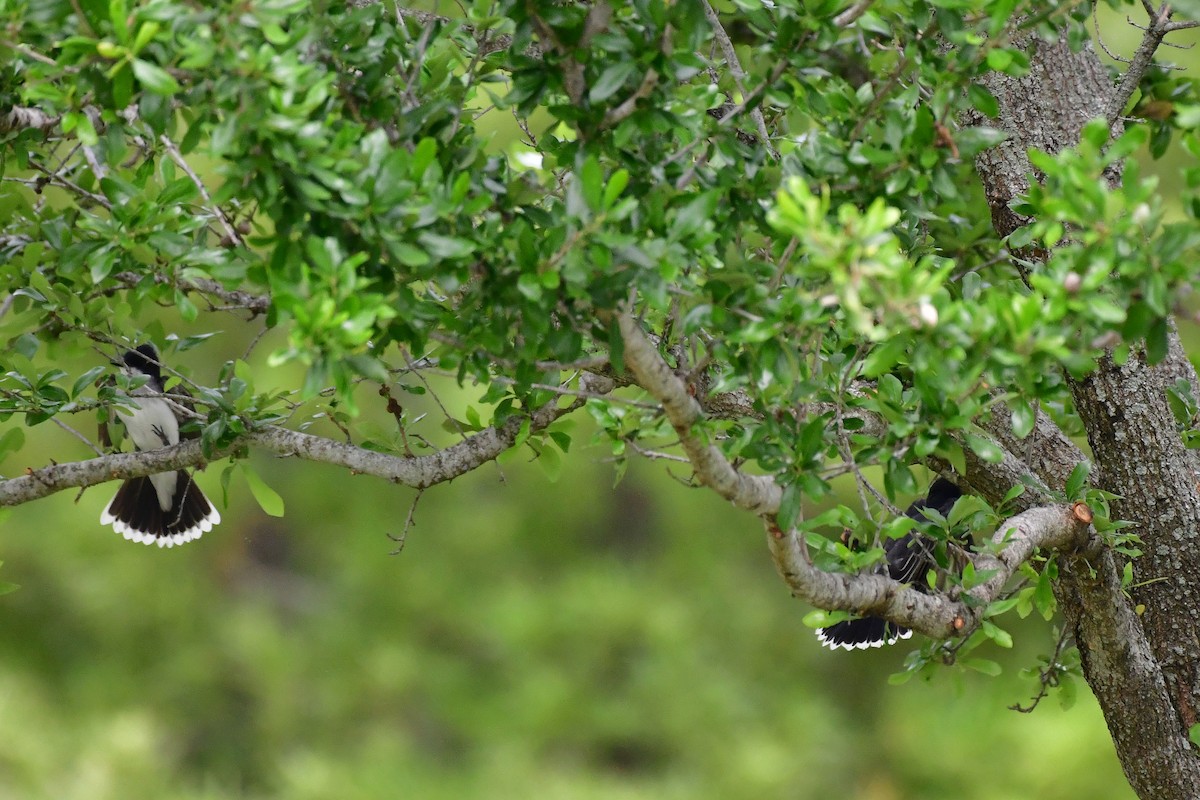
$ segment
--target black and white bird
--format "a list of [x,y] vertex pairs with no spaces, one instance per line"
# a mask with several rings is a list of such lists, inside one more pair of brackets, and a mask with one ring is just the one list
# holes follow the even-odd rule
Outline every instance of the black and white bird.
[[[885,564],[879,568],[896,581],[909,584],[921,591],[927,590],[925,577],[936,565],[933,540],[919,530],[914,530],[899,538],[889,540],[884,544]],[[857,619],[843,621],[816,631],[816,635],[823,645],[832,649],[864,649],[889,645],[911,636],[912,630],[878,617],[868,616]],[[906,511],[907,516],[919,522],[927,521],[921,510],[930,507],[946,517],[962,494],[956,484],[939,477],[930,487],[927,496],[912,503]]]
[[[180,545],[196,539],[220,522],[220,514],[204,495],[186,470],[177,470],[126,480],[100,516],[101,525],[110,525],[127,540],[166,547]],[[139,451],[148,451],[176,444],[180,441],[179,423],[169,402],[161,396],[164,391],[159,355],[152,345],[145,344],[125,353],[118,365],[130,376],[148,376],[146,383],[134,390],[130,398],[136,409],[117,408],[116,413]]]

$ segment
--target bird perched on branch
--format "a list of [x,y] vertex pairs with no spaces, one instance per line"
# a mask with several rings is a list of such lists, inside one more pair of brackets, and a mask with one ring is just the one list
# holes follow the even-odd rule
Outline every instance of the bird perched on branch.
[[[912,584],[914,588],[924,591],[928,588],[924,576],[937,565],[934,555],[935,541],[917,529],[899,538],[889,540],[884,544],[885,562],[879,571],[900,582]],[[830,648],[863,649],[893,644],[897,641],[911,637],[911,630],[879,617],[869,616],[845,621],[816,630],[816,635],[823,645]],[[956,485],[940,477],[930,487],[926,497],[913,502],[906,511],[907,516],[919,522],[928,520],[921,512],[927,508],[936,510],[946,517],[962,493]]]
[[[101,525],[110,525],[127,540],[166,547],[179,545],[198,538],[221,521],[220,515],[184,469],[126,480],[100,516]],[[151,344],[145,344],[124,353],[122,360],[115,363],[129,376],[147,376],[147,382],[133,391],[130,398],[135,409],[117,408],[116,413],[139,451],[149,451],[177,444],[180,440],[179,422],[169,401],[162,397],[164,390],[159,354]]]

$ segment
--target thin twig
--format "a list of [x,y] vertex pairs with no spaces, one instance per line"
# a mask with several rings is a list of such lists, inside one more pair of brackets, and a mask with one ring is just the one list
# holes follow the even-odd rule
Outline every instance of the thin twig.
[[1099,4],[1092,4],[1092,16],[1093,24],[1096,34],[1096,39],[1102,49],[1108,56],[1114,60],[1122,63],[1129,64],[1131,60],[1116,54],[1110,50],[1104,40],[1099,26],[1098,13],[1098,8]]
[[404,527],[399,537],[388,534],[388,538],[398,543],[397,547],[388,554],[390,555],[397,555],[401,553],[405,546],[409,530],[413,527],[415,512],[418,504],[423,495],[425,490],[418,490],[410,506]]
[[689,459],[683,456],[663,452],[642,447],[631,436],[623,438],[623,441],[639,455],[649,460],[667,460],[686,464],[690,464]]
[[[747,97],[744,82],[746,75],[740,63],[734,45],[720,22],[719,16],[708,0],[702,0],[704,11],[712,29],[715,38],[720,46],[736,85],[742,97]],[[751,112],[751,117],[754,122],[765,147],[772,157],[777,160],[780,155],[771,144],[769,135],[761,109],[756,106]]]
[[1130,99],[1138,88],[1145,73],[1152,66],[1154,54],[1166,35],[1173,31],[1196,26],[1197,22],[1170,22],[1171,6],[1165,3],[1156,11],[1147,0],[1143,0],[1143,6],[1146,10],[1149,19],[1142,40],[1107,105],[1106,118],[1111,128],[1117,122]]
[[25,45],[13,42],[5,38],[0,38],[0,45],[16,51],[27,57],[49,66],[60,67],[60,65],[53,59],[35,51]]
[[858,0],[852,6],[845,11],[837,15],[834,19],[834,24],[839,27],[847,27],[862,16],[869,8],[872,4],[873,0]]
[[609,109],[601,123],[602,128],[612,127],[630,116],[636,108],[637,102],[650,94],[658,82],[658,74],[652,67],[646,73],[638,89],[619,105]]
[[159,136],[161,142],[174,162],[182,169],[193,182],[207,206],[213,213],[220,224],[230,242],[239,246],[245,246],[242,238],[230,223],[223,210],[213,202],[211,196],[203,182],[183,157],[177,146],[165,133]]
[[99,456],[104,456],[103,450],[98,447],[89,439],[81,433],[55,416],[51,418],[54,423],[81,441]]
[[1060,676],[1062,669],[1059,661],[1070,635],[1069,627],[1064,625],[1060,632],[1054,652],[1046,666],[1039,674],[1040,686],[1039,690],[1028,706],[1023,706],[1019,703],[1015,703],[1008,708],[1023,713],[1031,713],[1047,695],[1050,688],[1060,684]]
[[98,204],[108,210],[112,211],[112,205],[108,198],[94,193],[84,189],[78,185],[56,173],[52,172],[42,165],[30,159],[29,166],[47,176],[51,184],[67,189]]

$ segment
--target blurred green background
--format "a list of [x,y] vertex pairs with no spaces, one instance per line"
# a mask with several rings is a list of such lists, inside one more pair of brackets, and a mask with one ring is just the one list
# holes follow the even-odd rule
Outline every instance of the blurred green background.
[[[800,620],[809,608],[790,597],[767,555],[760,524],[704,491],[685,488],[659,464],[636,463],[614,489],[612,466],[581,420],[562,478],[551,484],[527,452],[425,493],[401,553],[387,535],[402,532],[415,492],[331,467],[254,455],[255,469],[286,499],[286,517],[268,518],[236,475],[222,524],[198,542],[168,551],[127,542],[97,521],[116,484],[63,493],[7,512],[0,577],[22,585],[0,603],[0,797],[99,800],[106,798],[509,798],[981,798],[1130,798],[1101,717],[1087,690],[1067,713],[1054,695],[1030,716],[1005,709],[1030,697],[1034,684],[1015,673],[1054,646],[1050,626],[1034,619],[1016,631],[1016,651],[983,650],[1007,665],[1001,679],[947,671],[933,681],[887,686],[909,647],[850,653],[824,651]],[[30,429],[27,449],[0,466],[4,474],[89,455],[80,442],[49,423]],[[229,333],[171,360],[203,383],[243,344]],[[74,376],[101,359],[46,352]],[[441,400],[459,415],[471,392],[439,386]],[[220,462],[199,477],[206,492],[220,503]],[[300,379],[281,370],[268,378],[283,385]],[[90,434],[90,414],[68,421]],[[380,400],[362,397],[363,409],[377,414]]]

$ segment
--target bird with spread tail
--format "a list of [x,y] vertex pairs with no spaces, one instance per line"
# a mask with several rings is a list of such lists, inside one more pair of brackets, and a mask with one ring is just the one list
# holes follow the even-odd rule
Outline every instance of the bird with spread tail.
[[[925,577],[936,565],[933,540],[919,530],[913,530],[899,538],[889,540],[884,544],[885,560],[879,571],[900,582],[911,584],[916,590],[927,591]],[[843,621],[816,631],[816,635],[823,645],[832,649],[864,649],[889,645],[911,636],[911,630],[879,617],[867,616],[862,618]],[[906,511],[907,516],[919,522],[928,520],[922,513],[923,509],[933,509],[946,517],[962,494],[961,490],[949,480],[938,478],[931,486],[926,497],[913,502]]]
[[[101,525],[110,525],[127,540],[170,548],[196,539],[222,521],[219,513],[184,469],[125,480],[100,516]],[[149,451],[177,444],[180,440],[179,422],[169,400],[163,397],[162,364],[154,345],[145,344],[127,352],[117,364],[130,377],[146,376],[146,382],[130,393],[131,407],[116,408],[116,413],[139,451]]]

